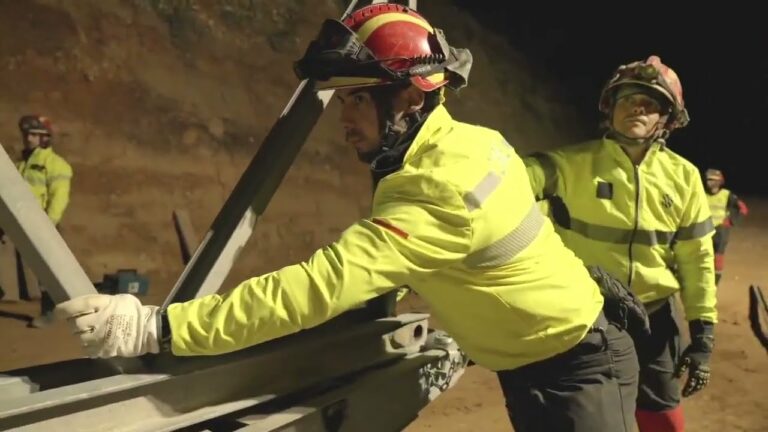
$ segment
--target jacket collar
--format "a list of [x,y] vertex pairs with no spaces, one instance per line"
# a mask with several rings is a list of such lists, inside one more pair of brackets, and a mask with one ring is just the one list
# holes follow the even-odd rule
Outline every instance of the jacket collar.
[[52,152],[52,148],[50,146],[45,148],[38,146],[30,151],[22,150],[22,157],[24,161],[28,161],[34,158],[36,159],[44,156],[48,153]]
[[404,163],[407,163],[435,146],[438,141],[450,131],[453,120],[444,105],[440,104],[431,112],[414,139],[404,158]]
[[[619,142],[610,138],[604,136],[602,139],[602,146],[609,155],[620,165],[625,165],[631,168],[632,167],[632,163],[630,159],[623,149]],[[654,141],[648,150],[639,165],[640,166],[651,164],[659,151],[663,150],[662,142],[658,141]]]

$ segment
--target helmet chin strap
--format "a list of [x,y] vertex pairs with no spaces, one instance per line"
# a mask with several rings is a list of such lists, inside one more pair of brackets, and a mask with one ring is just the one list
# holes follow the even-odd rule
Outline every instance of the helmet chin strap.
[[370,92],[378,112],[380,137],[379,146],[373,151],[357,154],[360,160],[369,164],[375,183],[382,178],[400,168],[405,154],[424,121],[433,107],[427,103],[423,109],[401,115],[396,113],[393,106],[393,97],[396,92],[404,90],[411,83],[403,83],[398,87],[381,87]]
[[609,121],[609,129],[606,133],[605,136],[625,145],[632,147],[649,146],[658,141],[663,149],[666,147],[666,141],[669,136],[669,130],[668,130],[660,125],[667,123],[665,121],[658,121],[651,132],[646,137],[634,138],[621,133],[613,127],[613,117]]
[[362,153],[358,153],[359,159],[363,162],[373,164],[383,156],[391,154],[393,150],[402,146],[401,144],[406,136],[408,131],[416,124],[420,122],[421,116],[417,113],[405,116],[399,120],[395,118],[394,113],[390,112],[390,114],[381,122],[380,129],[381,138],[379,142],[379,146],[374,150]]
[[390,119],[385,124],[382,134],[381,144],[377,151],[377,154],[371,162],[371,169],[373,172],[384,171],[389,171],[393,169],[399,169],[403,157],[415,137],[423,122],[427,117],[424,113],[417,111],[403,116],[399,119],[395,118],[394,114],[390,114]]
[[381,145],[377,150],[366,155],[370,160],[370,170],[372,178],[374,191],[383,178],[395,172],[401,168],[404,158],[414,139],[428,115],[428,113],[417,112],[411,113],[396,121],[393,115],[385,124],[384,132],[382,134]]

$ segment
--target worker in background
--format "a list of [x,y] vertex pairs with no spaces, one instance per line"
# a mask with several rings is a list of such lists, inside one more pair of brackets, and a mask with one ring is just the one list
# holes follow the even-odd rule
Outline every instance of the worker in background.
[[746,205],[736,194],[723,187],[724,181],[724,174],[718,169],[707,169],[705,173],[705,180],[707,196],[715,230],[713,238],[715,277],[716,284],[719,284],[724,267],[725,253],[729,239],[730,229],[741,221],[748,213],[748,209]]
[[[337,241],[316,251],[307,261],[247,280],[229,292],[170,305],[167,310],[142,305],[135,296],[86,295],[58,305],[58,315],[68,319],[88,354],[95,357],[136,356],[168,349],[177,356],[223,354],[316,326],[385,293],[407,285],[426,301],[434,315],[477,365],[497,371],[515,431],[632,431],[638,368],[633,342],[626,329],[608,321],[602,307],[609,303],[583,263],[565,246],[536,206],[521,159],[497,131],[453,120],[443,103],[443,90],[465,87],[472,59],[468,50],[449,47],[441,31],[432,27],[420,14],[403,6],[384,3],[359,9],[341,21],[328,19],[296,68],[299,77],[313,79],[317,89],[335,89],[346,141],[371,169],[375,186],[371,215],[347,228]],[[642,306],[629,300],[623,306],[644,322]],[[132,326],[114,332],[116,322]]]
[[[712,240],[713,227],[706,195],[696,166],[668,148],[666,142],[671,132],[689,123],[679,76],[655,55],[643,61],[637,61],[618,67],[602,89],[598,107],[604,115],[606,129],[602,138],[525,157],[532,189],[539,199],[549,199],[552,220],[566,245],[587,264],[599,266],[624,283],[641,299],[650,315],[651,335],[635,340],[641,367],[636,419],[641,432],[679,432],[685,430],[677,377],[689,371],[681,395],[689,397],[706,386],[710,377],[709,363],[714,341],[714,328],[717,318]],[[675,310],[675,294],[680,294],[691,337],[691,344],[679,355],[679,332]]]
[[[18,164],[19,173],[30,186],[33,193],[54,225],[58,226],[69,204],[71,183],[73,172],[69,163],[53,150],[53,128],[49,117],[37,115],[24,115],[20,119],[18,124],[23,142],[22,159]],[[52,323],[54,303],[44,287],[40,287],[41,291],[41,314],[29,323],[29,327],[42,328]]]

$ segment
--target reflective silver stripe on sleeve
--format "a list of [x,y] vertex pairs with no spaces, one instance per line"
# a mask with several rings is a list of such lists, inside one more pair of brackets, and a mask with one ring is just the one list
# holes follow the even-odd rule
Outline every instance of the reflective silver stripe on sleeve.
[[499,174],[492,172],[486,175],[475,187],[472,191],[468,192],[463,196],[463,200],[468,210],[472,211],[482,207],[483,203],[499,185],[501,182],[502,178]]
[[526,215],[522,220],[517,227],[500,239],[486,247],[470,254],[465,258],[464,263],[467,267],[494,267],[508,262],[529,246],[537,236],[544,222],[544,216],[542,215],[538,206],[534,204]]

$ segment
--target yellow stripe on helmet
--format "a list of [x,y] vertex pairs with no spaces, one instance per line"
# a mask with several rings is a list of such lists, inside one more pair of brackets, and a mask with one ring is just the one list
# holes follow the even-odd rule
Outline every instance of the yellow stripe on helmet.
[[411,15],[400,13],[384,13],[386,14],[379,15],[365,22],[356,32],[361,43],[365,43],[368,37],[378,28],[383,25],[391,22],[402,21],[409,22],[420,26],[429,32],[434,33],[433,28],[424,20]]
[[429,81],[430,81],[434,83],[439,83],[445,80],[445,73],[443,72],[439,72],[426,77]]

